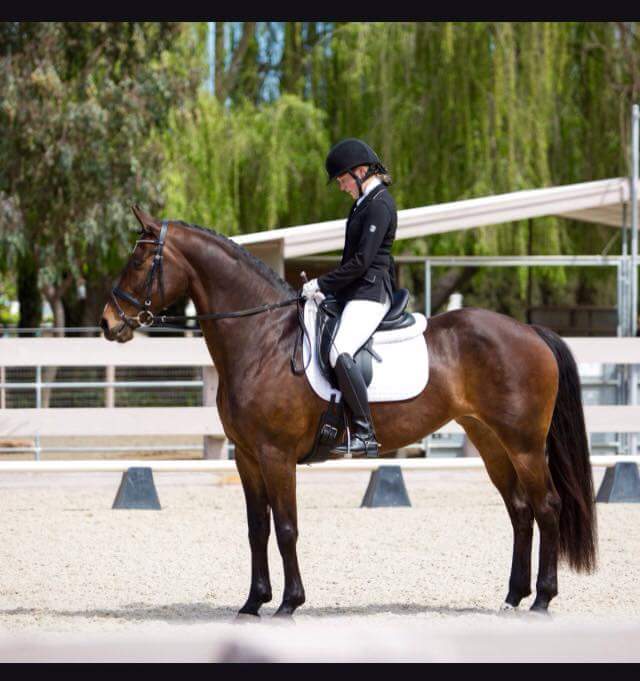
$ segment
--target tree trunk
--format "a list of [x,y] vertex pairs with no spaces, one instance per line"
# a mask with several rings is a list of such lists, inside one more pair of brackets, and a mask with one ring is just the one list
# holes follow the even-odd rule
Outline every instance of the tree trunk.
[[87,279],[86,284],[86,293],[81,320],[81,326],[94,327],[99,325],[103,309],[107,302],[110,290],[113,284],[113,278],[109,275],[103,275],[102,277]]
[[38,285],[38,269],[36,261],[30,253],[28,253],[19,257],[17,265],[18,270],[17,277],[17,286],[20,309],[19,328],[36,328],[40,326],[42,315],[42,297]]
[[302,41],[301,22],[285,22],[285,38],[283,55],[282,60],[282,81],[281,86],[283,92],[302,96],[304,87],[304,82],[302,76],[303,46]]
[[[68,290],[73,280],[70,274],[67,276],[59,287],[48,285],[45,287],[44,294],[52,309],[54,317],[54,337],[64,337],[65,334],[64,329],[66,321],[66,316],[63,301],[63,297]],[[43,382],[48,383],[55,381],[57,371],[57,367],[53,366],[47,366],[42,373],[43,378]],[[42,392],[42,408],[49,408],[52,388],[45,388]]]
[[465,267],[461,269],[451,269],[438,279],[432,293],[431,301],[432,315],[447,301],[450,295],[467,284],[472,279],[478,268],[476,267]]
[[223,103],[224,69],[225,57],[224,34],[224,28],[225,22],[215,21],[215,56],[214,79],[214,93],[219,102]]

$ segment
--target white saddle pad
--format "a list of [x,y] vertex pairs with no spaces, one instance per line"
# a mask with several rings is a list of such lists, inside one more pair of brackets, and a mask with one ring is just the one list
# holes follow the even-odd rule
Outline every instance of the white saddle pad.
[[[409,327],[392,331],[378,332],[374,334],[373,349],[382,359],[382,363],[372,358],[373,375],[371,383],[368,387],[368,397],[370,402],[397,401],[413,398],[423,391],[428,382],[429,368],[427,345],[423,335],[427,325],[427,319],[421,313],[412,313],[416,320],[415,324]],[[318,308],[314,300],[310,300],[305,303],[304,312],[304,321],[309,334],[310,344],[305,335],[303,342],[303,357],[307,378],[315,393],[323,399],[329,401],[332,394],[336,394],[336,400],[340,401],[341,393],[333,389],[321,372],[317,360],[316,337],[316,320]]]

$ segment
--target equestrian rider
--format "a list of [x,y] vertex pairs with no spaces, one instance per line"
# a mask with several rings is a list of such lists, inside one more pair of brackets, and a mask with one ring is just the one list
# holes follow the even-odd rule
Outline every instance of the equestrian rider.
[[[345,305],[330,355],[330,362],[335,371],[339,387],[352,413],[352,429],[349,449],[354,454],[377,456],[379,445],[376,441],[364,378],[353,357],[374,332],[389,310],[395,285],[394,268],[391,250],[397,227],[397,215],[394,200],[386,189],[392,180],[375,152],[365,142],[350,137],[335,144],[328,153],[325,164],[330,182],[336,179],[341,191],[348,193],[355,200],[347,220],[344,248],[340,265],[335,269],[305,284],[301,293],[306,299],[315,298],[318,302],[329,293]],[[334,450],[345,454],[348,448],[343,445]]]

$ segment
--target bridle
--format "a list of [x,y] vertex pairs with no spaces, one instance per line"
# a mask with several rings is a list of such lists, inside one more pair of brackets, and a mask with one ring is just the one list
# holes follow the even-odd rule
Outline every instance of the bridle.
[[[162,224],[158,239],[140,239],[136,242],[136,246],[140,243],[151,243],[156,245],[153,261],[146,280],[144,302],[142,303],[132,296],[116,286],[112,289],[111,297],[119,317],[130,329],[136,329],[132,322],[136,322],[141,327],[148,327],[154,324],[155,317],[151,309],[151,299],[154,280],[158,272],[158,287],[160,291],[162,303],[164,300],[164,293],[162,271],[163,256],[162,252],[168,228],[168,221],[164,220]],[[134,317],[128,316],[120,306],[118,298],[127,302],[135,307],[140,312]]]
[[[113,287],[111,294],[111,299],[120,318],[124,324],[133,330],[139,327],[149,327],[158,321],[162,323],[173,322],[183,322],[189,320],[213,320],[243,317],[261,313],[284,307],[303,300],[301,295],[276,303],[267,304],[235,312],[211,313],[188,316],[184,315],[178,316],[156,315],[151,311],[151,300],[154,280],[158,275],[158,287],[161,297],[161,302],[164,303],[163,270],[163,256],[162,252],[166,237],[169,221],[164,220],[162,224],[158,239],[140,239],[135,243],[150,243],[156,246],[152,264],[146,278],[144,302],[141,302],[127,292],[123,291],[117,286]],[[139,311],[136,316],[128,316],[120,306],[118,298],[134,306]]]

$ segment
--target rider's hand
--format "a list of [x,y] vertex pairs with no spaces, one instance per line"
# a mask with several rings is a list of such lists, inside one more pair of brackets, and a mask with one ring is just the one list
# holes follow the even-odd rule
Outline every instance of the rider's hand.
[[320,288],[318,285],[318,279],[313,279],[302,286],[302,297],[307,299],[314,298],[316,293],[320,293]]

